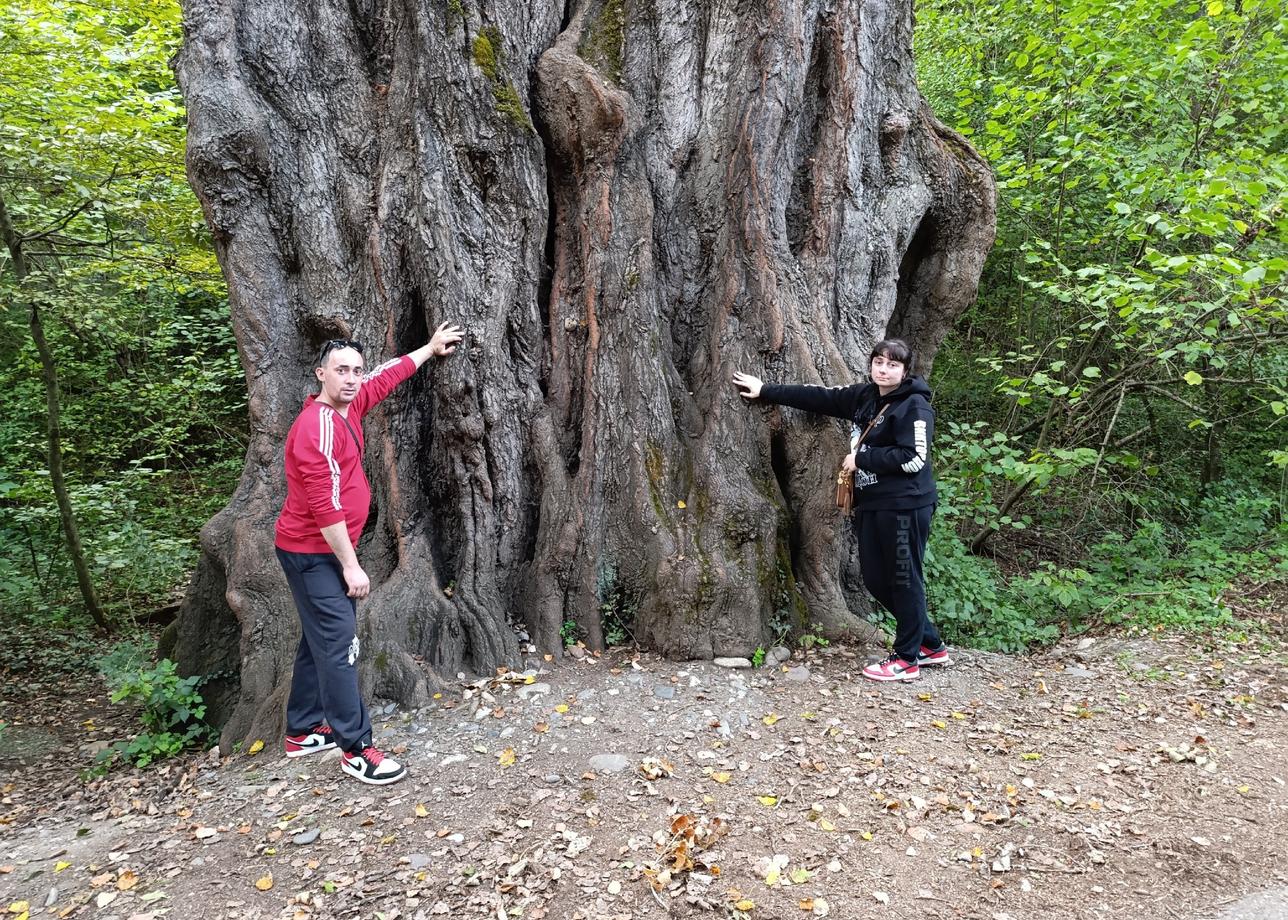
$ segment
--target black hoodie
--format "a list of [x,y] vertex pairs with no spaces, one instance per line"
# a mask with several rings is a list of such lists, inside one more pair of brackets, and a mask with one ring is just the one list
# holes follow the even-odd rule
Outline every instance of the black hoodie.
[[888,406],[880,420],[867,435],[856,456],[855,507],[861,510],[910,510],[937,503],[937,492],[931,467],[929,451],[934,432],[934,411],[930,404],[931,391],[921,377],[908,377],[894,392],[881,396],[875,383],[838,387],[774,384],[762,385],[760,400],[848,420],[852,423],[851,448],[883,406]]

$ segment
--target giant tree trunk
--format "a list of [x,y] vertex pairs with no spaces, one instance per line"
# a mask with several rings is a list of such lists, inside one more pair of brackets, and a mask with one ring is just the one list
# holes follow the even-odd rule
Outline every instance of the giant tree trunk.
[[611,605],[641,643],[674,656],[746,655],[768,638],[774,620],[864,633],[847,531],[831,506],[832,474],[846,449],[841,425],[741,403],[728,378],[738,368],[775,380],[845,384],[865,369],[867,350],[887,329],[913,339],[928,362],[951,321],[973,297],[995,222],[990,172],[964,140],[935,121],[914,85],[908,0],[786,3],[488,0],[185,0],[186,41],[177,66],[189,109],[189,172],[216,238],[249,385],[252,432],[246,472],[230,505],[203,530],[203,557],[179,623],[179,655],[187,671],[219,671],[226,679],[214,702],[228,742],[276,729],[298,626],[272,550],[272,524],[284,494],[280,444],[309,387],[316,342],[348,324],[383,357],[420,345],[436,322],[453,319],[470,330],[464,351],[404,387],[368,423],[368,463],[377,509],[359,552],[377,587],[360,611],[365,690],[418,704],[441,678],[518,662],[512,623],[523,623],[544,650],[558,650],[560,626],[572,619],[592,647],[602,644],[601,613]]

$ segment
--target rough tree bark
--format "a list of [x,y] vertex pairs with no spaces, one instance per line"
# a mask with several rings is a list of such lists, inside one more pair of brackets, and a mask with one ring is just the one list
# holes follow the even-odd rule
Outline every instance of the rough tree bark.
[[377,512],[360,552],[377,586],[360,611],[364,690],[417,705],[440,679],[519,662],[511,623],[523,623],[543,650],[558,650],[560,626],[572,619],[593,648],[602,644],[601,614],[612,609],[642,644],[682,658],[750,654],[777,621],[867,635],[854,561],[831,501],[831,477],[845,449],[842,427],[781,410],[744,407],[728,380],[734,368],[781,380],[846,384],[865,368],[867,349],[887,330],[914,339],[928,363],[953,318],[972,300],[995,224],[990,171],[962,138],[935,121],[915,85],[909,0],[774,3],[505,0],[185,0],[185,43],[177,65],[189,112],[188,166],[224,266],[249,389],[252,432],[246,472],[230,505],[203,529],[203,557],[179,620],[177,652],[186,671],[221,674],[211,693],[226,743],[276,731],[298,625],[272,551],[272,523],[284,494],[279,445],[308,388],[314,344],[346,325],[386,357],[420,344],[434,324],[449,318],[469,328],[466,351],[406,386],[369,423],[367,456]]

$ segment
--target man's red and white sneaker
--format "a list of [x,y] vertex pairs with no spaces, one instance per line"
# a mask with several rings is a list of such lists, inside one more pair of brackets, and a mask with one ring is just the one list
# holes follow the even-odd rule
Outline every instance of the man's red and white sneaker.
[[341,769],[346,773],[367,784],[384,785],[396,782],[404,777],[407,772],[406,768],[374,747],[368,746],[359,752],[343,753],[341,759]]
[[946,645],[941,645],[939,649],[933,651],[924,645],[920,647],[916,662],[918,666],[943,666],[952,664],[953,660],[950,656]]
[[330,727],[325,725],[316,726],[311,732],[297,735],[285,735],[285,750],[287,758],[295,758],[331,749],[337,747]]
[[891,655],[884,660],[863,668],[862,675],[868,679],[881,682],[912,680],[919,678],[919,669],[917,664],[908,662],[897,655]]

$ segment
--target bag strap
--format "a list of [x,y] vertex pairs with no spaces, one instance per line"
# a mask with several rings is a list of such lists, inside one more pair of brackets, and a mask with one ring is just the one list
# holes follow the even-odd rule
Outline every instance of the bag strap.
[[889,405],[888,402],[878,413],[867,426],[853,447],[853,452],[857,453],[858,448],[876,424],[880,421]]
[[349,433],[354,443],[359,446],[360,452],[360,460],[365,461],[365,442],[359,439],[354,429],[345,416],[336,411],[335,414],[341,419]]

